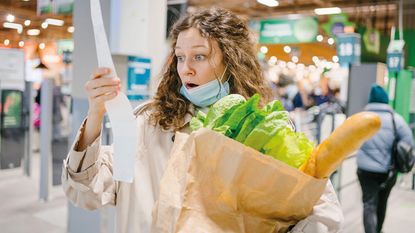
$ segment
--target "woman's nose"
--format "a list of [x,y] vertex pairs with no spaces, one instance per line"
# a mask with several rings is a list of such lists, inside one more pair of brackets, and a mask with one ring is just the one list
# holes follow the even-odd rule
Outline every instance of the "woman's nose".
[[190,61],[187,60],[183,62],[182,71],[183,74],[186,75],[194,75],[195,73],[195,71],[193,67],[192,66]]

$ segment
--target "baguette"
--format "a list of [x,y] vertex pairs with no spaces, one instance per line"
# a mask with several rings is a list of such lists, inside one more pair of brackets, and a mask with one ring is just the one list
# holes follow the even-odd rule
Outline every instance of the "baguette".
[[307,161],[300,169],[307,174],[319,178],[326,178],[331,175],[331,173],[335,171],[342,161],[349,155],[361,147],[364,142],[372,137],[381,127],[381,120],[377,114],[369,112],[360,112],[349,117],[344,123],[334,130],[334,132],[325,140],[315,148]]

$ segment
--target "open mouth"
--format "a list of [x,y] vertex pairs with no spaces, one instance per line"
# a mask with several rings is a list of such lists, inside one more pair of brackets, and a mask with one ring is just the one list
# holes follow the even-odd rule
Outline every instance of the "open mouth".
[[185,83],[185,85],[187,89],[191,89],[196,87],[200,85],[198,85],[193,83]]

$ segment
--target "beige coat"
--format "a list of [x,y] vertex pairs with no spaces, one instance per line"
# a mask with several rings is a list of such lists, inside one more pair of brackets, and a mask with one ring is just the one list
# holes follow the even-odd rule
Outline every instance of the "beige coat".
[[[173,132],[163,130],[148,123],[148,117],[145,112],[137,116],[137,129],[139,133],[139,150],[135,163],[135,177],[132,184],[112,180],[112,146],[102,146],[99,137],[83,151],[75,151],[79,138],[83,131],[83,123],[65,161],[62,176],[63,188],[70,201],[75,205],[89,210],[93,210],[106,205],[116,205],[116,233],[147,233],[151,232],[152,209],[159,192],[159,184],[168,160],[173,143]],[[339,231],[343,218],[342,211],[331,183],[329,183],[319,202],[314,208],[312,215],[299,222],[291,232],[302,233],[330,233]],[[191,116],[187,115],[185,124],[190,121]]]

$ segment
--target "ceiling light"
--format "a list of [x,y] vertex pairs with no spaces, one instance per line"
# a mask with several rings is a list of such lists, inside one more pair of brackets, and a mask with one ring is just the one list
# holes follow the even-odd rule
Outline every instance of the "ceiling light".
[[296,56],[293,56],[292,58],[292,62],[297,63],[299,60],[300,59]]
[[5,39],[3,43],[4,43],[5,46],[8,46],[10,44],[10,40],[6,39]]
[[20,46],[18,47],[23,47],[24,45],[24,41],[19,41],[18,45]]
[[269,7],[275,7],[279,5],[279,2],[275,0],[257,0],[258,3],[265,5]]
[[313,56],[312,59],[312,60],[314,63],[318,63],[319,59],[317,56]]
[[40,30],[38,29],[31,29],[27,30],[27,35],[34,36],[36,36],[40,34]]
[[314,11],[317,15],[321,15],[338,14],[342,12],[342,10],[338,7],[332,7],[328,8],[318,8],[314,9]]
[[64,21],[59,19],[47,18],[45,21],[47,24],[57,26],[62,26],[64,25]]
[[273,65],[275,65],[277,61],[277,57],[275,56],[271,56],[269,60],[269,63]]
[[261,46],[260,50],[262,54],[263,52],[265,55],[268,51],[268,48],[265,46]]
[[285,53],[290,53],[291,51],[291,47],[287,45],[285,47],[284,45],[284,49],[283,47]]
[[67,30],[69,33],[73,33],[75,29],[74,26],[69,26],[67,29]]
[[39,46],[39,47],[42,51],[45,47],[45,43],[40,43]]
[[331,45],[335,44],[334,43],[334,39],[333,38],[329,38],[328,40],[328,44]]
[[8,14],[6,18],[8,22],[14,22],[15,18],[15,16],[11,14]]
[[323,40],[323,36],[321,35],[317,35],[316,39],[318,42],[322,42]]
[[337,63],[339,60],[338,56],[333,56],[332,59],[333,62]]
[[41,24],[41,26],[44,30],[45,29],[48,27],[48,23],[44,22]]
[[21,24],[6,22],[4,22],[3,25],[3,27],[12,29],[16,29],[20,35],[21,31],[22,33],[23,27]]
[[24,23],[25,26],[29,26],[31,24],[31,20],[25,20]]

